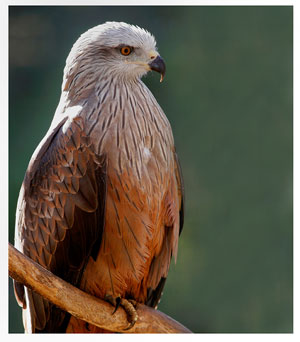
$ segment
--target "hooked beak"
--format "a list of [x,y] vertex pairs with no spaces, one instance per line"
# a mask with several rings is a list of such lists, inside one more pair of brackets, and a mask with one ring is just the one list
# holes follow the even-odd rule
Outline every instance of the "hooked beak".
[[162,82],[165,75],[166,69],[166,67],[164,61],[161,56],[158,55],[150,64],[149,62],[149,66],[151,70],[159,72],[161,75],[160,82]]

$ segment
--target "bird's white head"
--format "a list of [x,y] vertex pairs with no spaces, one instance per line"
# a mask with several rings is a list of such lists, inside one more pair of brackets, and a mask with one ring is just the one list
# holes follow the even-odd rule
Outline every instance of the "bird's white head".
[[73,46],[66,62],[65,73],[65,78],[63,87],[69,87],[87,78],[98,79],[111,77],[122,80],[134,80],[140,78],[151,70],[159,72],[162,80],[165,73],[165,65],[163,60],[157,51],[155,38],[147,31],[139,27],[122,22],[107,22],[92,28],[82,34]]

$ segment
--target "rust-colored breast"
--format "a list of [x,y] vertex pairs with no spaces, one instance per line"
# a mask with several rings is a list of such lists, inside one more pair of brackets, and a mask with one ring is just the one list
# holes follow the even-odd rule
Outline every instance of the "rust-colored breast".
[[140,302],[145,302],[147,298],[147,289],[156,288],[161,278],[167,276],[171,255],[176,254],[179,229],[179,217],[180,205],[178,195],[178,185],[176,181],[173,139],[171,129],[168,121],[153,97],[144,85],[139,83],[134,85],[136,89],[117,89],[107,95],[107,99],[98,112],[94,111],[86,125],[94,143],[93,147],[96,152],[107,156],[107,190],[104,231],[101,246],[96,260],[90,259],[83,276],[81,286],[87,291],[103,298],[107,295],[119,296],[133,298]]

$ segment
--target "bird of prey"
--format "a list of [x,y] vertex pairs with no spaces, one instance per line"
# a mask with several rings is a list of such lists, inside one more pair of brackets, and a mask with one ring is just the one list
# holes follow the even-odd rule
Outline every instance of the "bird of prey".
[[[15,246],[21,252],[66,281],[97,297],[107,300],[117,307],[120,303],[129,314],[129,328],[136,322],[137,316],[132,303],[143,303],[152,307],[157,307],[164,286],[172,256],[176,259],[179,236],[183,226],[183,182],[170,124],[163,111],[150,91],[140,78],[151,70],[159,72],[162,80],[165,74],[165,63],[157,51],[155,38],[147,30],[121,22],[107,22],[90,29],[79,37],[73,46],[67,59],[63,78],[61,98],[49,129],[32,156],[21,187],[16,212]],[[104,332],[98,328],[79,320],[55,306],[33,291],[15,281],[14,285],[17,301],[22,308],[25,331],[30,333],[49,332]]]

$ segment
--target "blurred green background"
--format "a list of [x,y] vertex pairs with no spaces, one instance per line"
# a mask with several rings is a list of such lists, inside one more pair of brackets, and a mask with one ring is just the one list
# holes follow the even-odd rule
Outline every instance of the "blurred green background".
[[[9,186],[10,223],[9,238],[13,243],[14,219],[18,192],[31,155],[48,128],[59,100],[64,63],[73,43],[85,30],[108,20],[123,21],[141,26],[156,35],[159,50],[167,65],[167,74],[163,83],[159,84],[159,74],[150,74],[144,80],[153,92],[171,122],[184,175],[186,192],[186,212],[184,229],[180,241],[178,260],[171,268],[159,309],[196,332],[293,332],[293,87],[293,7],[65,7],[29,7],[9,7],[9,147],[10,151]],[[22,332],[21,311],[14,298],[10,279],[9,308],[9,332]]]

